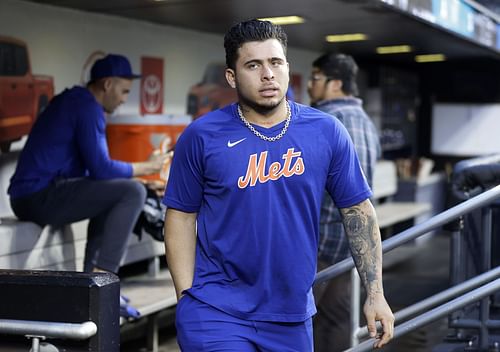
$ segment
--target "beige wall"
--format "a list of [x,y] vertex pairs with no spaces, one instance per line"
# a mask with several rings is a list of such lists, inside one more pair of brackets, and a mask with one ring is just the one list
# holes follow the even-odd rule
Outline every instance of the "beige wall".
[[[83,65],[89,54],[97,50],[118,53],[128,56],[135,71],[140,71],[140,56],[163,57],[165,62],[164,75],[165,90],[164,103],[164,114],[184,114],[186,107],[186,94],[190,86],[198,82],[202,77],[206,63],[214,61],[224,61],[223,36],[216,35],[122,18],[84,12],[16,0],[0,0],[0,35],[14,36],[27,42],[31,55],[33,73],[54,75],[56,92],[60,92],[65,88],[79,83]],[[319,53],[289,48],[289,59],[292,71],[303,74],[303,101],[307,103],[305,86],[310,64]],[[138,113],[138,82],[135,82],[128,104],[120,108],[119,114],[131,114]]]

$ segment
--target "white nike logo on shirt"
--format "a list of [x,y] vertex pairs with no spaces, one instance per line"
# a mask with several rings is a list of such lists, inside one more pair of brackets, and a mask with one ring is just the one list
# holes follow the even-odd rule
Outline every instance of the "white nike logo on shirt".
[[245,140],[247,138],[243,138],[239,140],[238,141],[232,142],[229,140],[228,139],[227,145],[229,148],[233,147],[238,144]]

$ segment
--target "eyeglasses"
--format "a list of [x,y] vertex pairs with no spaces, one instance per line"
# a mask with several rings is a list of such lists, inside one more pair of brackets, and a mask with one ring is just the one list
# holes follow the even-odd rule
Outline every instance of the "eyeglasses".
[[324,80],[327,82],[333,79],[333,77],[322,75],[318,74],[316,75],[312,74],[314,75],[309,76],[308,81],[312,82],[316,82]]

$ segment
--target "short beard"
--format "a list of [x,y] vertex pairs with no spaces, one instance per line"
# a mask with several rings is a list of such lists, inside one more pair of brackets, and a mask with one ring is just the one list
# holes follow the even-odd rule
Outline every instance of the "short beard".
[[265,116],[267,115],[278,106],[282,103],[285,98],[285,96],[276,103],[272,103],[269,105],[263,105],[256,102],[248,99],[244,96],[242,94],[241,95],[239,90],[237,90],[238,100],[242,105],[243,103],[246,107],[247,106],[259,114]]

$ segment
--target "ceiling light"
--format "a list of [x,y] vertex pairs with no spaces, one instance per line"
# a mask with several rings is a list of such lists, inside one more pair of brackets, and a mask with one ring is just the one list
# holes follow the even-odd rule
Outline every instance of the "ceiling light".
[[259,20],[264,21],[269,21],[274,24],[277,25],[287,25],[304,23],[305,21],[306,20],[302,17],[298,16],[284,16],[280,17],[275,17],[259,18]]
[[415,56],[415,61],[420,63],[435,62],[445,61],[446,59],[445,55],[441,54],[429,54],[425,55],[419,55]]
[[355,33],[351,34],[326,35],[326,41],[329,42],[343,42],[360,41],[367,40],[368,37],[364,34],[360,33]]
[[408,45],[399,45],[395,46],[385,46],[377,47],[375,51],[379,54],[390,54],[407,53],[412,51],[412,47]]

